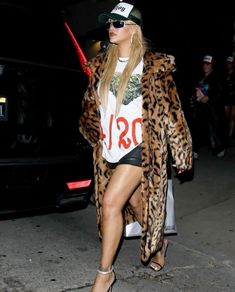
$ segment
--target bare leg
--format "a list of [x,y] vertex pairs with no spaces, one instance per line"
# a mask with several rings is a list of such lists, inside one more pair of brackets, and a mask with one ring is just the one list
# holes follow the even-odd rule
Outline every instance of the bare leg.
[[[104,195],[102,206],[102,241],[100,265],[100,269],[105,270],[111,270],[112,265],[119,245],[123,230],[123,217],[122,212],[124,207],[126,203],[137,187],[140,183],[142,172],[142,168],[130,165],[122,165],[118,165],[113,173],[106,191]],[[92,292],[106,292],[114,280],[114,274],[112,273],[105,275],[97,274],[92,290]]]
[[168,240],[166,239],[164,239],[163,244],[160,250],[158,250],[154,256],[152,258],[150,263],[150,267],[154,270],[156,271],[160,271],[164,267],[165,263],[165,258],[167,250],[168,244]]
[[[130,204],[135,214],[136,218],[141,225],[142,223],[142,204],[141,189],[141,185],[139,185],[139,186],[135,191],[131,197],[129,201]],[[167,249],[168,243],[169,242],[165,239],[164,238],[163,244],[160,250],[155,253],[152,258],[151,262],[150,267],[156,271],[160,271],[164,266],[165,262],[165,257]]]
[[[165,257],[167,249],[168,243],[169,242],[165,239],[164,238],[163,244],[160,250],[155,253],[152,258],[150,265],[150,267],[156,271],[160,271],[164,266],[165,262]],[[133,194],[130,199],[129,202],[135,214],[136,218],[141,225],[142,223],[142,204],[141,189],[141,185],[139,185],[139,186]]]
[[142,201],[141,190],[141,186],[140,184],[133,194],[129,200],[129,204],[130,204],[135,214],[135,216],[141,226],[142,224]]

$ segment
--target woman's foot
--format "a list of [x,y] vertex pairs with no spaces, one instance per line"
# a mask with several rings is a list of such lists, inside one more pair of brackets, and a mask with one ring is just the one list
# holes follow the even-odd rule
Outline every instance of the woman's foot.
[[106,270],[98,269],[94,284],[93,285],[91,292],[110,292],[112,291],[112,287],[115,281],[115,274],[113,270],[113,265],[110,270]]
[[160,249],[152,259],[150,263],[150,269],[151,267],[154,271],[158,271],[162,270],[165,264],[165,258],[168,245],[168,240],[166,239],[164,239],[163,244],[161,250]]

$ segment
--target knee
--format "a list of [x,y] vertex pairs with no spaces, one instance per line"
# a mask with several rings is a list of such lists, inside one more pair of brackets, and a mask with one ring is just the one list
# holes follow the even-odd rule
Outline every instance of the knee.
[[114,201],[109,198],[104,197],[102,204],[102,209],[103,217],[109,217],[115,215],[118,211],[118,209]]

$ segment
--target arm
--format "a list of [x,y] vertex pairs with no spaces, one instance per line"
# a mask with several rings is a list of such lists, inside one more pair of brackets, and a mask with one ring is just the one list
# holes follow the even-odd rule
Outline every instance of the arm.
[[192,139],[181,105],[175,84],[175,83],[171,74],[165,76],[163,81],[165,92],[165,105],[164,124],[168,142],[169,146],[172,156],[174,165],[180,173],[184,170],[192,168]]
[[87,91],[85,93],[82,103],[82,113],[79,120],[79,129],[82,134],[87,141],[88,141],[91,146],[96,146],[100,138],[100,122],[98,106],[95,96],[95,95],[92,91],[91,87],[91,83],[88,87]]

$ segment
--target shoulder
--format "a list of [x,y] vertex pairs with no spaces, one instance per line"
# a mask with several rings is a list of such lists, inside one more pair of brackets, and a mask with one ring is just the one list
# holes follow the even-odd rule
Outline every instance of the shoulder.
[[151,51],[147,51],[145,54],[145,58],[149,60],[155,61],[170,62],[170,63],[175,61],[175,57],[172,55],[160,52]]
[[104,61],[106,56],[105,53],[99,53],[99,54],[89,60],[86,64],[86,66],[90,68],[92,71],[92,72],[96,71],[97,67],[100,67],[101,65]]
[[149,51],[148,53],[147,51],[144,57],[144,61],[145,65],[155,72],[163,73],[167,74],[168,73],[173,72],[176,70],[175,57],[172,55],[164,53],[158,52],[153,52]]

